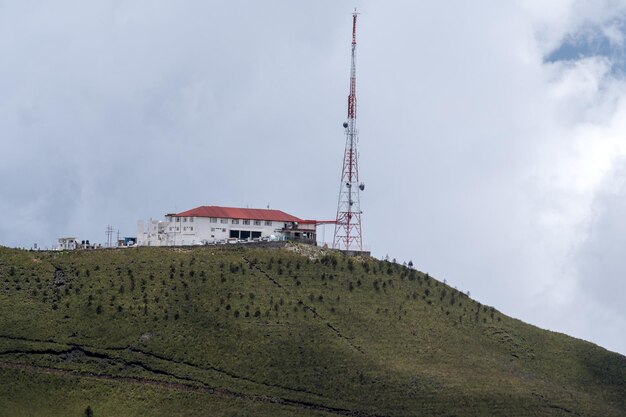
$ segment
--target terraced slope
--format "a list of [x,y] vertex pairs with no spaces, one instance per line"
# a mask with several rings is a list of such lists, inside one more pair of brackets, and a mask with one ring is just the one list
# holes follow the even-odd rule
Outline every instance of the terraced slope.
[[81,252],[29,252],[0,247],[0,416],[84,416],[88,406],[95,416],[335,416],[626,416],[626,358],[586,342],[524,324],[477,302],[423,273],[390,262],[345,257],[338,253],[304,246],[289,245],[285,247],[206,247],[190,249],[150,248]]

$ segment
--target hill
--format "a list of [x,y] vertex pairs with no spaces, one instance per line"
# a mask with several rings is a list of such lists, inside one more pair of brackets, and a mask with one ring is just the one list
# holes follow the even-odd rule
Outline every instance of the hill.
[[540,416],[626,416],[626,358],[592,344],[531,326],[506,316],[423,273],[395,263],[368,258],[348,258],[336,252],[306,246],[244,247],[158,248],[60,252],[30,252],[0,247],[0,416],[83,416],[92,411],[94,416]]

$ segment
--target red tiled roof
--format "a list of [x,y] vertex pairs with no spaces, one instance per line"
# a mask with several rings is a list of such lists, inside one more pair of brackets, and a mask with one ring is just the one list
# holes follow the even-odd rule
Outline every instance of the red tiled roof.
[[200,217],[223,218],[236,219],[259,220],[276,221],[297,222],[301,222],[301,219],[279,210],[262,209],[237,208],[214,206],[202,206],[173,215],[175,217]]

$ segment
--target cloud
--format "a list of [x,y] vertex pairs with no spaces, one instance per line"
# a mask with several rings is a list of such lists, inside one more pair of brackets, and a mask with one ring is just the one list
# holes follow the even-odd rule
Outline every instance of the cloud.
[[[580,296],[577,301],[593,306],[590,311],[595,312],[590,319],[584,321],[594,321],[598,327],[605,327],[607,322],[615,329],[623,328],[626,323],[626,307],[623,296],[626,292],[626,261],[623,251],[626,246],[626,221],[623,216],[626,211],[626,165],[623,158],[619,158],[611,171],[606,177],[595,196],[592,206],[592,213],[588,218],[584,237],[574,251],[573,260],[576,267],[578,284],[580,288]],[[626,344],[614,331],[614,335],[608,334],[610,347],[623,352]]]

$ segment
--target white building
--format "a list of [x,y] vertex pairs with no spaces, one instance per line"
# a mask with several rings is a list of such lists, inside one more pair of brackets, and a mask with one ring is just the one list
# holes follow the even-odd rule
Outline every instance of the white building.
[[78,248],[78,243],[75,237],[62,237],[58,239],[58,250],[73,250]]
[[242,241],[295,239],[315,242],[316,236],[316,221],[310,220],[303,220],[279,210],[220,207],[216,206],[202,206],[176,214],[167,214],[164,221],[150,219],[146,224],[141,219],[138,223],[137,246],[163,246],[196,245]]

